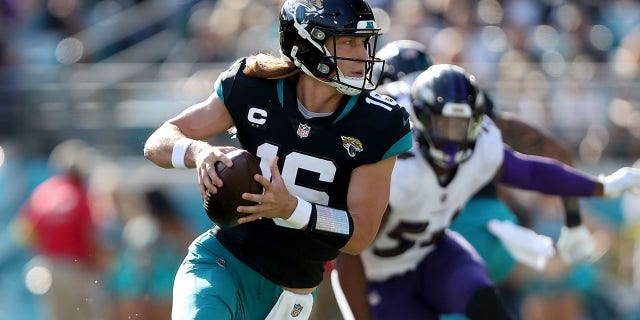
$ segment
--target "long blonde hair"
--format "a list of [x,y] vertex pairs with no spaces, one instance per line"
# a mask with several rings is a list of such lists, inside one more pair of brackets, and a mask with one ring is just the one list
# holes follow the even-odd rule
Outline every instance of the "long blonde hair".
[[247,59],[246,66],[244,70],[244,73],[249,76],[267,79],[280,79],[289,77],[299,73],[300,69],[294,65],[291,61],[268,54],[261,53],[256,55],[252,56]]

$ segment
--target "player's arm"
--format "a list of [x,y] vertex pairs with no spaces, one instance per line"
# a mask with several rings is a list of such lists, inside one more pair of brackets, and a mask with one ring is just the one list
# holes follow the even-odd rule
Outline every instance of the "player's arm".
[[607,176],[595,177],[580,171],[551,158],[521,154],[505,145],[503,164],[495,175],[495,180],[517,188],[541,192],[547,194],[563,196],[616,198],[626,191],[640,192],[640,169],[628,167],[622,168]]
[[511,113],[503,113],[493,118],[494,122],[501,132],[504,142],[516,151],[526,154],[542,156],[556,159],[567,165],[572,165],[572,156],[567,146],[557,139],[553,137],[551,133],[545,131],[541,128],[535,127],[521,120],[515,115]]
[[214,147],[202,140],[216,135],[223,132],[233,126],[233,121],[226,107],[215,91],[205,100],[189,107],[175,117],[167,121],[152,133],[145,143],[144,150],[145,157],[157,165],[164,168],[183,167],[192,168],[197,167],[202,196],[206,197],[206,189],[214,193],[216,192],[215,185],[222,186],[222,182],[217,176],[214,165],[216,161],[222,161],[228,166],[232,166],[232,162],[224,154],[236,148],[228,147]]
[[504,150],[504,158],[502,166],[498,171],[495,178],[497,182],[503,183],[516,188],[535,191],[551,195],[570,196],[588,197],[595,196],[602,196],[603,192],[603,187],[597,178],[581,172],[574,168],[563,164],[555,159],[545,157],[522,154],[505,145]]
[[[336,269],[338,273],[339,283],[347,303],[354,318],[360,320],[366,320],[371,319],[371,314],[370,307],[368,303],[368,287],[363,265],[359,255],[352,255],[341,253],[336,260]],[[336,299],[343,298],[336,295]]]
[[238,223],[245,223],[262,218],[272,218],[276,224],[285,227],[304,230],[311,236],[343,252],[351,254],[358,254],[371,244],[377,233],[389,200],[391,173],[397,157],[393,156],[372,164],[362,165],[352,171],[347,197],[348,210],[342,210],[308,202],[292,195],[288,191],[277,166],[277,158],[270,164],[271,180],[261,175],[253,177],[265,188],[263,194],[243,194],[243,198],[259,204],[251,206],[238,206],[237,211],[249,214],[239,219]]
[[[542,156],[556,159],[565,164],[569,165],[573,165],[573,161],[570,150],[564,143],[553,137],[551,133],[547,132],[540,128],[535,127],[521,120],[514,113],[503,113],[498,116],[494,117],[494,122],[501,131],[503,135],[503,141],[517,151],[526,154]],[[577,197],[562,197],[565,213],[565,222],[566,226],[571,227],[577,226],[581,224],[581,219]]]
[[[153,132],[147,140],[144,147],[144,156],[159,166],[165,168],[172,168],[172,153],[175,142],[182,138],[188,138],[196,140],[202,140],[218,134],[230,128],[233,124],[232,119],[227,109],[214,91],[206,100],[189,107],[176,116],[163,123],[160,127]],[[197,144],[188,148],[184,158],[184,165],[191,168],[195,167],[194,152],[189,151],[197,149]]]
[[354,230],[352,237],[340,251],[350,254],[358,254],[368,247],[372,242],[376,236],[378,231],[387,206],[390,193],[391,174],[397,157],[393,156],[373,164],[364,165],[357,168],[353,171],[348,192],[348,204],[349,212],[353,220]]
[[[521,154],[505,146],[503,164],[496,176],[499,182],[505,183],[518,188],[537,191],[548,194],[563,196],[584,196],[588,197],[603,196],[608,198],[617,197],[626,191],[640,191],[640,170],[636,168],[623,168],[608,176],[593,177],[551,158]],[[568,263],[572,263],[590,258],[594,249],[593,241],[589,231],[577,220],[571,220],[571,216],[567,216],[566,227],[563,227],[557,243],[558,250],[563,260]]]

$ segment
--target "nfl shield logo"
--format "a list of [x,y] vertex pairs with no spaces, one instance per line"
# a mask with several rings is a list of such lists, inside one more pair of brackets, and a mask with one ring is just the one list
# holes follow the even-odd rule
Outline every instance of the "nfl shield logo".
[[290,314],[291,314],[292,317],[298,317],[300,314],[303,308],[302,305],[298,304],[295,304]]
[[304,138],[308,137],[310,130],[310,126],[306,125],[307,124],[300,123],[298,128],[297,130],[297,134],[300,138]]

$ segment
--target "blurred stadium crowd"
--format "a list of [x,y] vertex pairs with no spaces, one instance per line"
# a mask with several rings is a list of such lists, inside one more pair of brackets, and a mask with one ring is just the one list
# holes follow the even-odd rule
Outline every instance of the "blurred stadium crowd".
[[[0,319],[52,319],[53,307],[44,298],[52,287],[51,268],[34,247],[24,245],[28,240],[18,218],[32,190],[46,179],[63,172],[50,155],[71,139],[80,139],[87,144],[71,151],[71,157],[83,160],[83,172],[101,254],[91,265],[99,273],[94,283],[104,297],[88,304],[109,303],[96,319],[163,319],[148,310],[163,310],[170,299],[170,274],[185,253],[185,242],[211,225],[202,211],[195,173],[175,170],[168,173],[147,163],[142,156],[143,142],[161,121],[209,95],[218,73],[238,57],[259,52],[278,52],[278,0],[0,0],[0,289]],[[572,148],[577,167],[596,175],[640,159],[640,1],[626,0],[370,0],[385,34],[378,46],[390,41],[409,38],[426,44],[435,63],[458,63],[477,76],[481,85],[495,98],[498,111],[512,112],[556,135]],[[554,260],[543,273],[524,269],[502,288],[521,319],[640,319],[640,263],[633,253],[640,250],[640,205],[626,198],[621,201],[590,200],[580,203],[589,225],[597,236],[600,255],[592,263],[569,268]],[[521,219],[540,233],[556,238],[563,222],[558,199],[512,190],[507,194]],[[162,219],[174,216],[182,224],[170,223]],[[152,269],[153,264],[163,264],[164,270]],[[231,137],[218,143],[235,144]]]

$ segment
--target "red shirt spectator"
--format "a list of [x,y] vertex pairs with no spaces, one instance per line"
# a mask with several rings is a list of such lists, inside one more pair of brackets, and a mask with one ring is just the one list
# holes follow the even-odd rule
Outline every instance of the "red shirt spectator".
[[41,253],[51,258],[76,259],[81,262],[90,263],[92,257],[94,232],[96,232],[91,219],[91,210],[88,202],[86,187],[80,179],[71,175],[60,175],[50,178],[37,187],[23,208],[21,214],[31,233],[31,241],[35,249]]
[[99,242],[98,227],[93,223],[92,210],[85,180],[91,168],[97,162],[90,156],[93,151],[87,144],[79,140],[69,140],[61,143],[52,150],[49,159],[51,166],[60,173],[46,180],[36,187],[21,209],[16,222],[16,235],[32,247],[38,255],[34,261],[46,269],[50,276],[49,282],[42,280],[41,289],[50,310],[50,320],[102,320],[110,318],[111,302],[102,281],[102,269],[108,258],[107,252]]

